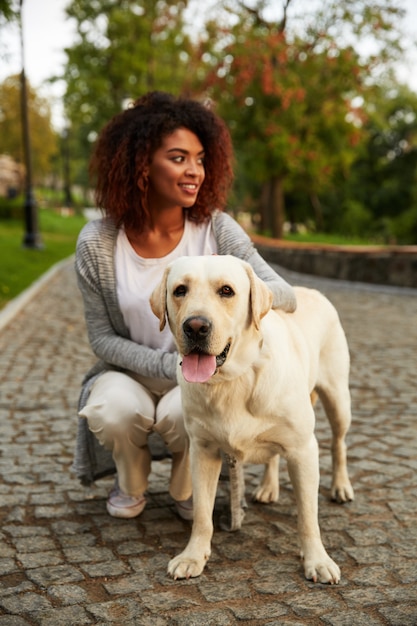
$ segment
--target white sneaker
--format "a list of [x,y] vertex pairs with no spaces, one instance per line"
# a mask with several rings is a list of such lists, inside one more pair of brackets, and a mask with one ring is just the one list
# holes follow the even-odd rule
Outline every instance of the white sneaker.
[[122,492],[116,479],[114,486],[110,492],[108,497],[106,506],[109,514],[114,517],[121,518],[132,518],[141,514],[146,505],[146,500],[143,495],[137,498],[128,495]]

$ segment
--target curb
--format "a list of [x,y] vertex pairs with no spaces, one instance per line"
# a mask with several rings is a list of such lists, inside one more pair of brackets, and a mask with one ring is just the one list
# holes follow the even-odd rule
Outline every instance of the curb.
[[54,265],[22,292],[8,303],[4,308],[0,310],[0,331],[4,329],[12,320],[42,289],[62,268],[74,260],[74,255],[72,255]]

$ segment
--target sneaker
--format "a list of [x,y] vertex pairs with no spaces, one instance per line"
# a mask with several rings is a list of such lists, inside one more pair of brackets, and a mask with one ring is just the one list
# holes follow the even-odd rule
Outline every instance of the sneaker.
[[141,514],[146,505],[146,500],[143,495],[138,498],[132,497],[122,492],[117,482],[116,482],[108,497],[106,506],[109,514],[114,517],[121,518],[132,518]]
[[177,514],[183,519],[187,521],[193,521],[193,500],[192,495],[189,499],[182,501],[174,501]]

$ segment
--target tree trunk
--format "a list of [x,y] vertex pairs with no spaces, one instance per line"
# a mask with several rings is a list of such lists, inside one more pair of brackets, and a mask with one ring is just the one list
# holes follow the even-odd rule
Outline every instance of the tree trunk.
[[284,181],[283,177],[275,176],[270,181],[270,210],[272,218],[272,236],[279,239],[283,239],[283,234],[285,215],[285,201],[283,181]]
[[310,193],[310,200],[313,207],[315,219],[316,227],[317,232],[323,232],[324,225],[323,221],[323,217],[322,208],[318,195],[314,193]]
[[259,228],[260,232],[264,234],[268,234],[272,233],[272,225],[270,205],[271,205],[271,187],[269,179],[263,183],[260,196],[258,207],[259,212],[260,216],[260,221]]

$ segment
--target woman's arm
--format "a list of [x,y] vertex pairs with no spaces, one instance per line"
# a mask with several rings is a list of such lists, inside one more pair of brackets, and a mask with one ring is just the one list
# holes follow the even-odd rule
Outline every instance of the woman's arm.
[[240,225],[228,214],[218,212],[213,217],[213,227],[218,247],[218,254],[230,254],[248,262],[253,268],[255,272],[268,286],[273,294],[273,307],[282,309],[287,312],[293,312],[296,308],[296,299],[295,294],[291,286],[280,276],[272,269],[256,250],[250,238]]
[[109,279],[112,255],[105,250],[96,247],[94,234],[88,233],[81,234],[77,246],[75,267],[79,287],[83,298],[85,318],[88,336],[92,350],[98,358],[115,367],[128,370],[148,377],[161,378],[176,380],[176,370],[177,354],[152,349],[144,345],[137,344],[130,339],[117,303],[114,286]]

